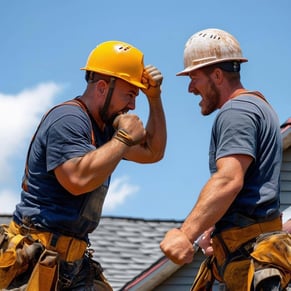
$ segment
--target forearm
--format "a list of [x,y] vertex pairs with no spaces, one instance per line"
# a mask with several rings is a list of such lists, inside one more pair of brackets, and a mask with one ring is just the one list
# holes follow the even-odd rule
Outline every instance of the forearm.
[[162,104],[162,98],[153,98],[149,100],[150,111],[149,118],[146,127],[147,134],[146,137],[146,144],[148,148],[151,152],[154,157],[155,162],[162,159],[165,150],[167,137],[165,116]]
[[213,226],[225,213],[235,198],[238,192],[238,188],[237,188],[235,183],[227,178],[219,175],[218,174],[214,174],[205,185],[200,194],[198,200],[196,204],[182,225],[181,229],[187,236],[192,243],[206,230]]
[[166,124],[162,101],[160,97],[156,97],[149,100],[149,116],[146,127],[146,135],[144,141],[140,144],[131,147],[125,155],[125,159],[140,163],[153,163],[158,161],[162,159],[165,151],[167,135],[166,130]]

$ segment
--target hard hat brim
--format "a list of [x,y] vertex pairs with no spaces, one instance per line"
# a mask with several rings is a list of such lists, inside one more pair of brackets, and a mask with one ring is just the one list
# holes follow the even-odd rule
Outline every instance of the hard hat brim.
[[197,64],[190,66],[186,67],[184,70],[177,73],[176,76],[188,76],[190,72],[201,68],[204,67],[214,64],[223,62],[236,61],[241,62],[239,63],[248,62],[248,59],[244,58],[239,58],[241,59],[235,58],[225,58],[227,59],[223,59],[215,60],[210,62]]
[[99,69],[98,72],[95,68],[91,68],[87,66],[85,67],[80,68],[80,70],[92,71],[98,73],[106,75],[110,77],[110,76],[118,78],[123,80],[132,85],[136,86],[141,89],[147,89],[147,87],[143,84],[134,80],[129,80],[128,78],[124,78],[118,74],[114,74],[111,72],[104,70]]

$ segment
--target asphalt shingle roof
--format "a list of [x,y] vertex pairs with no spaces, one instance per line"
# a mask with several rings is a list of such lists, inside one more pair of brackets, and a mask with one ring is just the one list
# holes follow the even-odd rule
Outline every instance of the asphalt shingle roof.
[[179,227],[182,221],[170,220],[149,220],[133,218],[117,217],[106,217],[102,217],[98,227],[89,237],[94,251],[94,258],[99,261],[104,269],[104,273],[114,290],[122,290],[122,287],[146,269],[153,265],[159,259],[164,256],[159,247],[160,242],[168,230],[174,227]]

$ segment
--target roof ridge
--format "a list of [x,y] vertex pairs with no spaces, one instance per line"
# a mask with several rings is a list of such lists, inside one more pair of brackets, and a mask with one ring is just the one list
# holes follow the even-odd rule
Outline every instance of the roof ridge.
[[[181,219],[176,219],[164,218],[166,219],[160,218],[143,218],[139,217],[123,216],[108,215],[104,215],[100,217],[102,218],[100,219],[107,218],[111,219],[128,220],[135,221],[154,222],[164,222],[177,223],[181,223],[184,221]],[[0,217],[5,218],[12,218],[13,216],[13,214],[0,214]]]
[[102,214],[101,219],[104,218],[118,219],[123,220],[140,221],[149,222],[167,222],[180,223],[184,221],[181,219],[174,219],[166,218],[168,219],[156,218],[145,218],[137,217],[123,216],[107,215],[103,215]]

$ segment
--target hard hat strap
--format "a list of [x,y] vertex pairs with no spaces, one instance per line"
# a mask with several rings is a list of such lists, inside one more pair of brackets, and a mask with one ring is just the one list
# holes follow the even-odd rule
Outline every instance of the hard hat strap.
[[228,61],[230,62],[225,62],[217,63],[216,66],[223,70],[227,72],[240,72],[240,62],[236,61]]
[[109,86],[109,90],[107,94],[106,99],[100,114],[103,121],[105,122],[107,119],[106,114],[108,110],[111,100],[113,92],[115,86],[115,82],[116,78],[115,77],[111,77],[110,79]]

